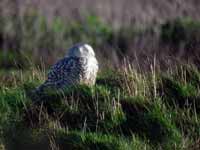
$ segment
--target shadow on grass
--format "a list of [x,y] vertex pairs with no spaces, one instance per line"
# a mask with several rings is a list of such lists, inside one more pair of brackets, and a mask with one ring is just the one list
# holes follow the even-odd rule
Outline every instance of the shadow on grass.
[[15,129],[15,135],[10,129],[10,131],[6,133],[8,134],[5,142],[5,146],[7,150],[32,150],[57,149],[62,150],[66,149],[71,150],[112,150],[135,149],[140,149],[145,145],[141,142],[136,141],[131,142],[121,138],[110,135],[106,135],[99,133],[87,133],[80,131],[81,132],[76,131],[70,132],[50,130],[46,129],[42,130],[29,129],[25,128],[18,128],[18,130]]
[[174,141],[174,143],[179,142],[180,142],[180,136],[178,132],[171,122],[166,116],[160,109],[158,105],[151,104],[147,102],[143,102],[142,104],[139,100],[139,102],[127,101],[123,100],[125,101],[121,101],[122,109],[126,117],[126,120],[120,124],[117,128],[120,128],[121,132],[126,136],[131,136],[132,134],[136,134],[145,139],[151,140],[150,141],[150,142],[157,145],[158,144],[168,144],[172,141]]
[[[64,92],[55,94],[55,92],[46,94],[38,101],[32,105],[31,109],[26,112],[25,119],[29,126],[36,126],[44,121],[45,123],[45,117],[49,117],[53,119],[58,120],[63,126],[67,126],[70,129],[77,129],[81,130],[85,126],[86,130],[93,131],[101,130],[105,131],[110,129],[122,119],[122,113],[119,105],[116,99],[111,96],[111,92],[106,88],[102,86],[97,85],[93,87],[89,87],[85,85],[79,85],[81,86],[72,87],[65,90]],[[35,99],[35,94],[34,97]]]
[[198,88],[191,84],[190,83],[184,84],[171,78],[163,76],[162,79],[161,91],[163,98],[164,102],[171,107],[174,108],[178,107],[183,109],[185,108],[189,109],[194,110],[199,113],[200,113],[200,97],[198,93]]

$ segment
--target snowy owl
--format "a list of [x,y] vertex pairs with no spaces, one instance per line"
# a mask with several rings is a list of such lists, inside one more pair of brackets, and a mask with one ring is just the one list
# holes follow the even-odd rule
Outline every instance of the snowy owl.
[[90,45],[86,44],[77,44],[69,49],[67,55],[62,59],[52,66],[48,74],[48,78],[47,79],[42,85],[38,87],[36,91],[40,91],[44,89],[46,87],[61,90],[68,87],[80,84],[94,85],[95,83],[98,70],[98,62],[95,56],[94,50],[93,49]]

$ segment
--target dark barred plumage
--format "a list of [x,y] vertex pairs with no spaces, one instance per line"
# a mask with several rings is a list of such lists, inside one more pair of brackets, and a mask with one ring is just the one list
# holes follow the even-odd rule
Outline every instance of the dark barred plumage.
[[65,58],[61,60],[53,66],[48,74],[48,78],[46,82],[46,84],[54,84],[56,87],[61,88],[65,85],[72,85],[78,82],[80,82],[81,79],[84,71],[84,59],[82,58],[75,57],[71,57],[69,58]]
[[48,74],[48,78],[42,86],[44,87],[44,86],[49,88],[51,87],[55,88],[60,89],[64,88],[67,84],[67,86],[78,84],[76,83],[80,83],[83,78],[84,74],[84,66],[87,60],[83,58],[73,57],[66,57],[57,62],[56,64],[52,66]]

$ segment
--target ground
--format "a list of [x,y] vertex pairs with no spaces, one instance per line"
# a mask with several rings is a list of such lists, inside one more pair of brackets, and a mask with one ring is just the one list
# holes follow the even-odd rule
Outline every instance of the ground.
[[198,142],[200,135],[200,100],[199,94],[200,72],[194,66],[188,65],[180,65],[170,69],[174,71],[160,71],[156,69],[151,72],[142,73],[131,68],[118,71],[100,71],[95,86],[90,87],[83,85],[76,87],[72,87],[61,93],[55,93],[51,91],[47,91],[41,99],[44,103],[39,103],[33,104],[31,100],[35,95],[31,94],[32,89],[43,82],[45,78],[46,72],[34,68],[27,71],[13,71],[1,71],[0,76],[0,112],[0,141],[3,149],[9,150],[22,149],[72,149],[72,150],[87,149],[91,150],[96,149],[116,150],[131,149],[183,149],[194,148],[198,149],[199,144]]

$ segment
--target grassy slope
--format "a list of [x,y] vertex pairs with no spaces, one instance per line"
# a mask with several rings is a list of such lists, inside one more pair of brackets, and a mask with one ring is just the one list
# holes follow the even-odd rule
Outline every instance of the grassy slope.
[[30,100],[32,97],[30,93],[31,89],[43,82],[45,73],[34,69],[30,71],[22,72],[18,71],[4,72],[0,72],[0,82],[2,86],[0,88],[0,142],[4,148],[8,150],[22,149],[66,149],[66,147],[73,150],[92,149],[120,150],[127,149],[185,149],[198,146],[197,142],[200,136],[200,109],[199,92],[200,73],[195,67],[187,66],[179,66],[171,71],[166,72],[152,71],[152,73],[139,73],[133,69],[127,69],[123,72],[113,73],[112,71],[106,72],[101,72],[94,87],[89,87],[82,85],[66,90],[64,96],[59,94],[46,97],[50,100],[41,104],[33,105]]

